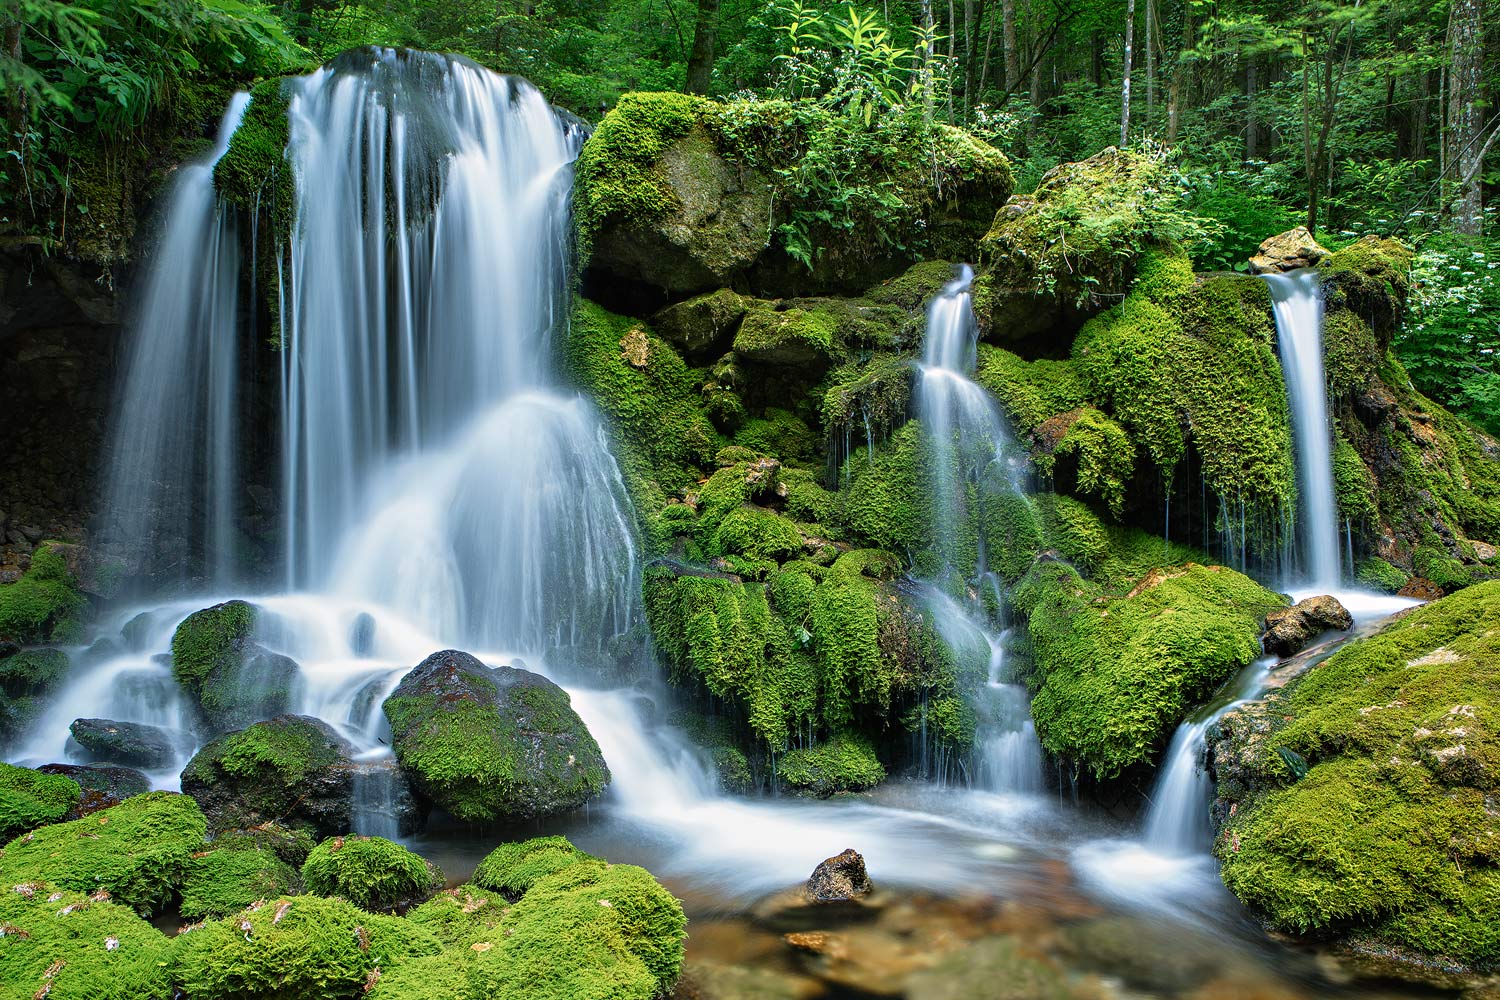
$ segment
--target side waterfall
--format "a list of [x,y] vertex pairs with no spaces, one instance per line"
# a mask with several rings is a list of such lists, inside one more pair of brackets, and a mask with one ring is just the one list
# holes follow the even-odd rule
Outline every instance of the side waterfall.
[[1340,548],[1332,465],[1332,430],[1329,416],[1323,362],[1323,305],[1318,272],[1310,268],[1293,272],[1263,276],[1270,286],[1278,335],[1278,349],[1285,380],[1295,439],[1299,479],[1302,573],[1308,586],[1326,591],[1337,587],[1340,580]]
[[[967,265],[929,304],[924,355],[918,383],[918,411],[930,439],[935,533],[946,579],[928,587],[929,603],[944,639],[956,650],[977,649],[986,657],[988,682],[980,703],[982,749],[979,775],[982,786],[994,791],[1024,793],[1041,791],[1043,778],[1041,752],[1030,717],[1026,690],[1015,682],[1005,663],[1007,632],[987,622],[981,594],[991,594],[1000,613],[1004,604],[995,575],[990,571],[981,531],[975,552],[961,551],[964,525],[983,508],[985,495],[1010,495],[1020,500],[1019,476],[1008,453],[1015,442],[1006,419],[991,396],[969,376],[975,370],[978,332],[972,309],[972,271]],[[963,604],[949,596],[943,582],[963,587],[975,596]]]

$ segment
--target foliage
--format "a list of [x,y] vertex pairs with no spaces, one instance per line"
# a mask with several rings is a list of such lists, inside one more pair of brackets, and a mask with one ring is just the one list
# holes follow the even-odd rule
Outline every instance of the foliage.
[[409,850],[384,838],[349,835],[327,839],[314,848],[302,866],[302,878],[308,892],[328,896],[339,896],[368,911],[381,912],[416,903],[443,885],[443,877],[439,870]]
[[1451,236],[1437,235],[1424,242],[1415,260],[1412,279],[1417,305],[1413,321],[1403,327],[1395,349],[1419,390],[1493,434],[1500,434],[1500,321],[1500,238],[1492,236],[1478,243]]

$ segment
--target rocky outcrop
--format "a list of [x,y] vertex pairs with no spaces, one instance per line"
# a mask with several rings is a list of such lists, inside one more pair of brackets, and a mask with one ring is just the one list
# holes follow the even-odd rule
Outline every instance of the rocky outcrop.
[[1285,658],[1302,650],[1314,639],[1325,631],[1347,631],[1354,625],[1351,615],[1334,596],[1324,595],[1304,599],[1292,607],[1274,610],[1267,614],[1262,642],[1266,652]]
[[1249,260],[1250,273],[1259,274],[1283,273],[1315,266],[1329,256],[1329,251],[1319,245],[1306,227],[1299,227],[1269,238],[1261,243],[1258,253]]
[[489,668],[466,652],[450,650],[434,653],[407,674],[382,706],[391,726],[395,755],[420,796],[467,823],[542,816],[577,808],[604,792],[610,773],[594,739],[571,706],[566,691],[540,675],[510,667]]
[[191,747],[192,741],[188,734],[143,724],[100,719],[77,719],[69,726],[72,737],[92,759],[154,770],[169,765],[176,761],[178,753]]
[[836,856],[826,859],[815,868],[806,885],[806,893],[811,900],[821,903],[842,902],[860,899],[870,894],[873,890],[863,857],[851,847]]

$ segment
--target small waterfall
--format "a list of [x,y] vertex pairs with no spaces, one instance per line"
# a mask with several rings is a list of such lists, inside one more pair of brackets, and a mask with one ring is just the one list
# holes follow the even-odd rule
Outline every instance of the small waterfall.
[[1213,786],[1205,761],[1206,748],[1205,735],[1210,727],[1232,709],[1257,696],[1264,687],[1269,671],[1279,661],[1276,656],[1260,658],[1248,666],[1220,692],[1217,698],[1194,713],[1178,727],[1164,757],[1160,773],[1150,797],[1143,833],[1146,846],[1163,854],[1180,856],[1205,853],[1211,845],[1212,837],[1209,822],[1209,809],[1213,796]]
[[953,599],[939,583],[927,588],[939,632],[954,650],[977,649],[987,662],[987,685],[975,698],[980,718],[979,783],[993,791],[1025,793],[1042,789],[1042,755],[1030,717],[1025,687],[1014,683],[1006,662],[1006,631],[987,622],[981,594],[993,588],[1002,614],[1004,600],[987,565],[982,531],[973,554],[961,549],[970,522],[977,514],[970,500],[988,492],[1019,492],[1019,474],[1009,457],[1014,437],[997,403],[970,377],[976,365],[977,333],[970,290],[974,272],[966,264],[928,306],[926,341],[918,386],[918,412],[929,434],[935,535],[945,578],[960,577],[971,596],[963,605]]
[[1286,384],[1297,453],[1304,577],[1309,586],[1326,590],[1336,588],[1340,580],[1340,564],[1337,511],[1332,470],[1332,436],[1323,363],[1323,307],[1320,277],[1315,269],[1304,269],[1284,274],[1263,275],[1270,286],[1278,334],[1278,348]]
[[193,558],[195,535],[211,579],[222,584],[234,578],[239,355],[237,323],[240,255],[234,214],[218,201],[213,180],[214,165],[223,157],[251,99],[247,93],[236,93],[224,115],[211,153],[178,169],[165,204],[164,222],[131,324],[131,345],[124,367],[126,376],[110,446],[105,485],[105,517],[99,531],[105,548],[134,565],[183,565]]

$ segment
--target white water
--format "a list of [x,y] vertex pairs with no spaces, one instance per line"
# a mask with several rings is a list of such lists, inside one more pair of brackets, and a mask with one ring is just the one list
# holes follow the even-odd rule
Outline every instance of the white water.
[[1329,416],[1323,360],[1323,305],[1319,273],[1312,268],[1264,276],[1270,287],[1278,333],[1277,342],[1290,407],[1296,447],[1299,482],[1299,518],[1303,579],[1322,594],[1338,586],[1341,578],[1337,512],[1332,469],[1332,428]]

